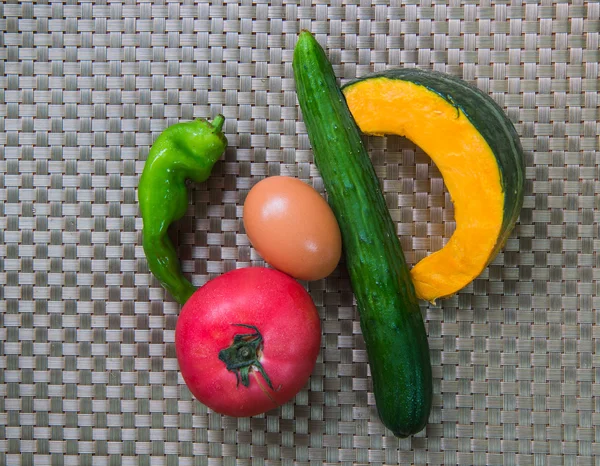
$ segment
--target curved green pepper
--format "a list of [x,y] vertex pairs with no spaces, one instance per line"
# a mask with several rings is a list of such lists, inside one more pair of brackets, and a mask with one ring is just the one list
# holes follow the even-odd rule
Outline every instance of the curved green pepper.
[[170,225],[184,216],[188,205],[188,197],[186,180],[190,179],[198,183],[207,180],[214,165],[224,152],[228,142],[221,130],[225,118],[219,114],[212,122],[202,119],[176,124],[163,131],[152,146],[139,183],[138,194],[143,224],[143,248],[151,271],[178,303],[184,304],[196,289],[182,274],[175,247],[167,235],[167,231]]

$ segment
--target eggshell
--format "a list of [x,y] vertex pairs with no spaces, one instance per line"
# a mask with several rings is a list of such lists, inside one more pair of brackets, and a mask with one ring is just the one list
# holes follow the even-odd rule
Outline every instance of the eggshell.
[[281,176],[273,176],[261,180],[250,190],[244,203],[243,218],[245,230],[252,245],[265,261],[273,267],[301,280],[318,280],[331,274],[340,260],[342,247],[341,234],[337,221],[330,207],[323,197],[311,186],[296,178]]

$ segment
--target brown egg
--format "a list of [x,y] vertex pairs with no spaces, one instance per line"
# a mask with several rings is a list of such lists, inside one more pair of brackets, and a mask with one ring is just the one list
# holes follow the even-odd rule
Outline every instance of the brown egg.
[[337,221],[330,207],[323,197],[313,188],[299,179],[281,176],[274,176],[263,179],[250,190],[244,204],[243,217],[244,227],[252,245],[268,264],[298,279],[305,280],[316,280],[326,277],[336,268],[341,256],[341,235]]

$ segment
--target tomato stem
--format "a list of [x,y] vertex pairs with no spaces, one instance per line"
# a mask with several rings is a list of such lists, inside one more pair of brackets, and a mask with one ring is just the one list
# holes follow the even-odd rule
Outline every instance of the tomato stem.
[[232,325],[248,328],[255,331],[254,333],[236,334],[231,345],[219,352],[219,359],[225,363],[227,370],[235,373],[238,387],[241,380],[243,386],[248,387],[250,370],[254,368],[260,372],[271,389],[273,389],[272,384],[262,365],[259,360],[259,351],[264,345],[263,337],[257,328],[253,325],[241,324],[234,324]]

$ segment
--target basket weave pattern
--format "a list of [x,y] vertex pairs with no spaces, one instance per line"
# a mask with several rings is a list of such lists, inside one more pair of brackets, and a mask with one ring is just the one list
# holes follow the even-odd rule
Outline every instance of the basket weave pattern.
[[[597,322],[599,265],[599,126],[598,94],[600,3],[593,0],[454,0],[255,1],[35,1],[0,3],[0,465],[308,465],[331,464],[592,465],[600,453],[600,395]],[[386,68],[415,66],[454,74],[478,86],[502,105],[521,135],[527,161],[525,202],[520,221],[503,251],[475,282],[453,297],[422,308],[427,323],[434,374],[434,404],[428,428],[411,439],[398,440],[379,424],[372,396],[366,355],[347,273],[342,265],[328,279],[306,284],[319,310],[323,325],[322,350],[312,379],[295,400],[265,415],[239,420],[214,414],[192,398],[179,373],[174,348],[174,330],[179,307],[149,274],[143,251],[136,188],[149,148],[161,130],[178,121],[224,113],[229,148],[208,182],[191,189],[189,212],[176,231],[183,268],[197,286],[230,269],[263,264],[242,230],[242,205],[250,187],[265,176],[286,175],[306,180],[324,192],[296,100],[291,60],[298,32],[310,29],[325,47],[341,82]],[[454,229],[452,204],[439,173],[422,151],[401,138],[368,138],[368,147],[410,265],[445,244]]]

